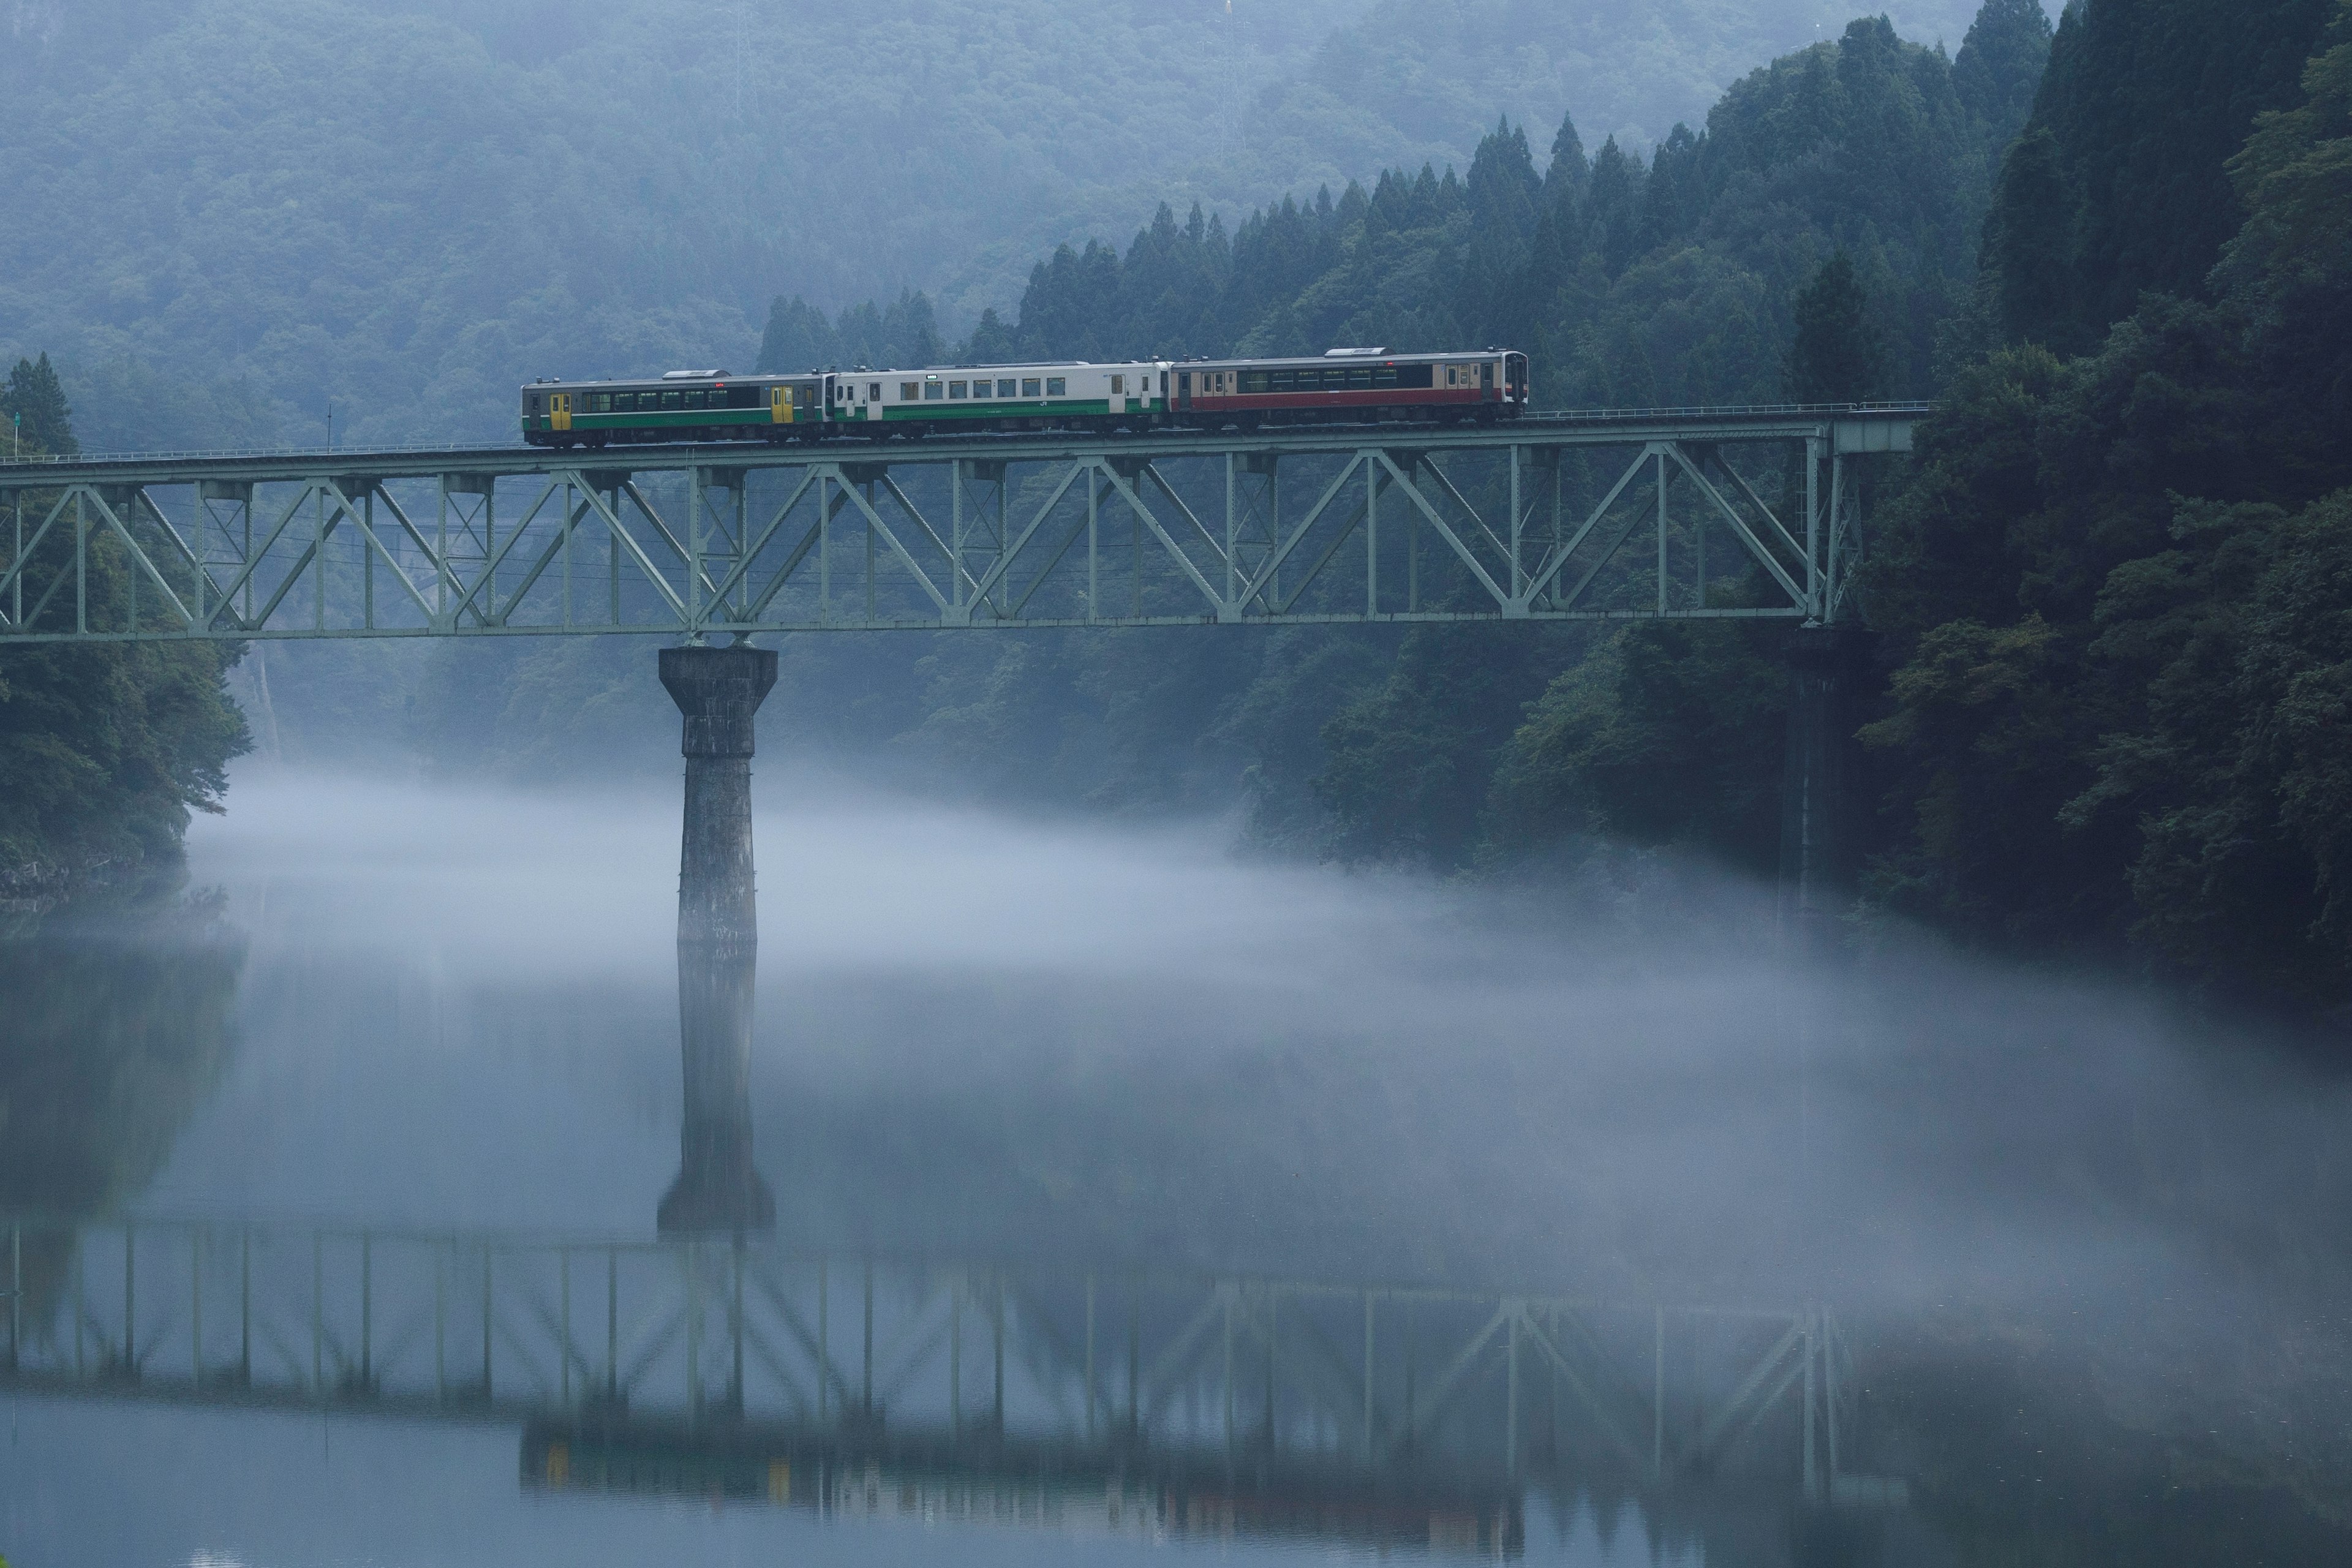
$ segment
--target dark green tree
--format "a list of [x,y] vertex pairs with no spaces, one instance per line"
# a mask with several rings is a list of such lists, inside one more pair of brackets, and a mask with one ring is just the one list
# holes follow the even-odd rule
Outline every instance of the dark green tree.
[[1850,257],[1842,249],[1833,255],[1793,301],[1795,332],[1787,354],[1784,375],[1789,397],[1801,404],[1847,403],[1870,399],[1882,390],[1885,359],[1883,338],[1868,318],[1868,301]]
[[[2047,339],[2068,352],[2087,351],[2149,290],[2203,296],[2208,275],[2246,213],[2225,167],[2263,112],[2300,102],[2302,69],[2339,6],[2338,0],[2081,0],[2063,16],[2028,127],[2050,135],[2047,153],[2069,210],[2059,223],[2048,210],[2053,182],[2042,172],[1999,193],[1993,222],[2038,265],[2044,253],[2030,235],[2051,230],[2063,235],[2063,288],[2053,291],[2066,301],[2064,327]],[[2006,267],[2013,253],[2004,246],[1987,259]]]
[[1968,31],[1953,64],[1953,88],[1978,127],[1982,147],[1996,157],[2016,136],[2031,113],[2035,94],[2046,67],[2053,32],[2041,0],[1986,0]]
[[36,362],[20,359],[9,375],[5,393],[0,395],[0,416],[5,416],[25,448],[58,456],[73,456],[80,450],[72,430],[70,411],[63,387],[45,351]]
[[[227,763],[250,746],[242,718],[225,689],[224,676],[242,647],[201,641],[86,645],[35,644],[0,647],[0,883],[25,884],[29,890],[72,892],[89,884],[139,885],[176,864],[191,810],[219,810]],[[37,427],[64,453],[77,449],[57,378],[45,354],[12,375],[9,394],[26,412],[27,438]],[[131,584],[130,561],[112,534],[94,531],[84,547],[89,573],[85,610],[94,626],[119,624]],[[32,561],[37,574],[69,571],[74,545],[57,538]]]

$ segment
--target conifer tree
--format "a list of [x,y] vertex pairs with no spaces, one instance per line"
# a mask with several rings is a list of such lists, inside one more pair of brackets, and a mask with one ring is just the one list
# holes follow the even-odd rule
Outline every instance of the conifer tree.
[[1786,383],[1790,398],[1803,404],[1859,402],[1874,395],[1882,384],[1885,354],[1880,336],[1867,319],[1867,300],[1848,254],[1840,249],[1794,300],[1796,331],[1787,358]]
[[11,421],[26,447],[58,456],[73,456],[80,451],[71,427],[70,411],[62,385],[45,351],[36,362],[20,359],[9,376],[5,395],[0,395],[0,413]]

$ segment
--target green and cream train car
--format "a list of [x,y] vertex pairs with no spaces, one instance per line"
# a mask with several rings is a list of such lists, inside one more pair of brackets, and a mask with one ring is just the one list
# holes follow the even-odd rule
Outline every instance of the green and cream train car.
[[677,371],[643,381],[538,381],[521,389],[521,430],[530,444],[562,447],[752,439],[778,442],[833,436],[949,433],[962,430],[1114,427],[1160,419],[1168,413],[1171,364],[1166,361],[1104,364],[1082,363],[739,376],[721,371]]

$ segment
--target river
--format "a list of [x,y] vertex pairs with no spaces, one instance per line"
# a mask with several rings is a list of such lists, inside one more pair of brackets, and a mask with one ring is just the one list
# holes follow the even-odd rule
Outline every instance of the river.
[[[506,792],[255,768],[191,835],[189,889],[170,907],[73,918],[0,945],[0,1177],[14,1366],[0,1382],[0,1553],[18,1568],[699,1563],[1109,1563],[1187,1553],[1271,1562],[1400,1554],[1580,1563],[2338,1563],[2352,1561],[2348,1087],[2305,1039],[2107,980],[1990,964],[1892,927],[1857,930],[1855,962],[1815,975],[1782,961],[1771,891],[1659,858],[1617,853],[1548,881],[1500,888],[1239,859],[1218,820],[1140,828],[987,815],[763,764],[756,781],[761,929],[755,984],[681,1023],[676,794],[607,786]],[[751,1037],[740,1108],[773,1225],[663,1230],[684,1161],[681,1029]]]

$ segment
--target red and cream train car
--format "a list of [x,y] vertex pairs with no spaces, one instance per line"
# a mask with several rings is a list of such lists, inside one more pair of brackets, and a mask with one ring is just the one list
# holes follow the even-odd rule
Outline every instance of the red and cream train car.
[[1476,419],[1483,422],[1517,416],[1528,405],[1528,357],[1516,351],[1394,354],[1376,349],[1335,349],[1317,358],[1265,358],[1186,362],[1174,365],[1171,412],[1180,424],[1209,418],[1244,423],[1311,423],[1381,418],[1412,420]]

